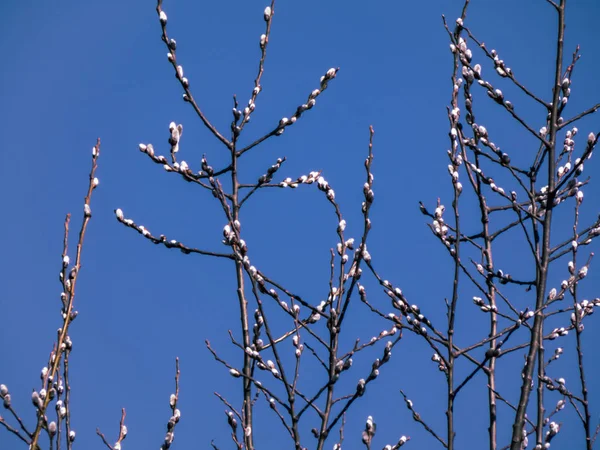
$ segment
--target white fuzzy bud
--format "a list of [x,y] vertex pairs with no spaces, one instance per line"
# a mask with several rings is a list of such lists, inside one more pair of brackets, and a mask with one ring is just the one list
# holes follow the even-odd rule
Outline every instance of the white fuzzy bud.
[[264,11],[264,17],[265,21],[267,21],[271,18],[272,14],[272,10],[270,6],[267,6]]
[[588,145],[593,145],[595,143],[596,139],[596,135],[592,132],[588,135]]

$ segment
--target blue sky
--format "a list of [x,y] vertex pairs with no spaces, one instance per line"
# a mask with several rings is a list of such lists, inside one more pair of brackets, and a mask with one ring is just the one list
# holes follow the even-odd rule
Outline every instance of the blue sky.
[[[127,408],[130,434],[125,448],[157,448],[163,440],[176,355],[181,359],[181,407],[183,419],[176,432],[176,448],[207,447],[212,439],[223,448],[230,446],[224,408],[211,392],[218,391],[238,403],[237,383],[212,358],[202,343],[208,338],[224,357],[237,358],[225,330],[236,329],[238,318],[231,264],[157,248],[114,221],[113,209],[118,208],[150,230],[208,250],[222,250],[221,231],[225,222],[213,197],[153,164],[137,150],[140,142],[150,142],[166,155],[169,122],[184,123],[181,157],[196,167],[204,153],[216,168],[228,157],[181,99],[181,89],[167,60],[153,1],[43,2],[9,0],[4,6],[0,48],[5,56],[0,78],[0,152],[0,190],[3,204],[1,273],[0,382],[7,384],[23,417],[33,422],[30,389],[39,387],[39,373],[46,361],[60,320],[58,279],[64,214],[72,211],[76,230],[79,221],[92,147],[97,136],[103,140],[99,168],[100,188],[95,192],[76,302],[80,315],[70,332],[76,348],[72,356],[73,422],[81,448],[100,448],[96,426],[114,438],[122,406]],[[426,226],[417,202],[432,206],[439,196],[448,206],[451,200],[446,158],[451,57],[440,14],[454,21],[463,2],[444,0],[421,2],[302,1],[277,4],[260,98],[244,138],[246,143],[272,128],[283,116],[290,116],[331,66],[341,70],[313,108],[279,138],[271,140],[244,157],[242,177],[252,182],[280,156],[289,158],[279,175],[294,177],[320,169],[334,188],[349,225],[348,234],[358,238],[369,124],[375,126],[375,201],[369,250],[383,276],[400,286],[408,297],[441,321],[444,315],[443,299],[451,293],[451,272],[448,257]],[[216,127],[228,133],[234,92],[243,103],[251,92],[259,56],[258,39],[263,30],[263,2],[232,0],[202,2],[165,0],[171,37],[177,38],[179,56],[198,102]],[[329,248],[335,245],[335,217],[315,188],[267,191],[250,202],[241,222],[256,266],[318,304],[327,291]],[[429,360],[429,350],[408,334],[370,393],[348,416],[347,447],[358,448],[365,418],[372,414],[379,426],[375,447],[382,447],[403,434],[413,436],[415,448],[429,448],[435,442],[413,422],[398,391],[404,388],[420,413],[442,432],[444,380]],[[497,50],[521,81],[549,100],[553,62],[554,17],[545,0],[472,1],[467,23],[481,40]],[[596,2],[582,0],[568,5],[566,54],[580,43],[582,58],[576,69],[567,118],[600,100],[597,78],[600,49]],[[458,407],[460,449],[485,438],[487,422],[481,388],[467,389]],[[527,158],[536,148],[492,105],[485,106],[479,116],[497,142],[516,158]],[[466,345],[469,330],[484,332],[485,317],[471,303],[472,290],[464,289],[458,322],[465,332],[456,339]],[[499,257],[514,274],[525,269],[522,241],[508,241]],[[351,313],[362,339],[377,333],[383,327],[357,303]],[[600,188],[593,182],[586,188],[583,219],[594,220],[600,209]],[[600,337],[593,315],[585,335],[591,381],[600,369],[591,343]],[[563,445],[582,432],[571,411],[559,418],[566,425],[555,442]],[[506,397],[517,399],[519,358],[507,362]],[[554,374],[575,381],[576,373],[567,366],[573,355],[572,340],[565,340],[566,356]],[[581,286],[581,298],[598,296],[600,286],[593,262],[590,278]],[[256,429],[261,448],[279,448],[277,430]],[[523,114],[541,127],[545,113],[521,101]],[[578,123],[582,135],[600,131],[597,116]],[[352,384],[375,356],[370,353],[349,377]],[[599,389],[590,383],[594,417],[598,418]],[[0,448],[12,448],[16,441],[2,430]],[[524,308],[530,298],[514,289],[515,302]],[[385,295],[373,285],[369,293],[384,305]],[[585,166],[589,176],[600,168],[594,158]],[[553,274],[556,284],[566,275],[563,266]],[[556,228],[568,232],[570,216]],[[507,93],[515,91],[495,79]],[[500,436],[510,436],[506,425]]]

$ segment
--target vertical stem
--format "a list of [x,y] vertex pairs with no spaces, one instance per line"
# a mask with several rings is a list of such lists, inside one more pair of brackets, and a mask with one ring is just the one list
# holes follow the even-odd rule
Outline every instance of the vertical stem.
[[324,446],[327,435],[327,429],[333,403],[334,385],[333,381],[335,374],[335,369],[337,356],[338,336],[334,328],[338,325],[332,322],[329,345],[329,380],[327,388],[326,404],[321,419],[321,428],[318,441],[317,450],[322,450]]
[[583,363],[583,357],[581,337],[581,331],[579,331],[580,319],[576,318],[576,339],[578,363],[579,371],[583,402],[584,416],[583,426],[584,428],[586,443],[586,450],[592,450],[593,446],[593,442],[591,434],[591,416],[589,406],[588,393]]
[[[582,404],[584,412],[582,423],[584,430],[586,442],[586,450],[592,450],[593,444],[591,433],[591,416],[589,407],[587,383],[586,382],[583,361],[582,339],[580,326],[583,316],[584,308],[578,310],[577,281],[572,288],[572,293],[575,317],[576,348],[580,381],[582,394]],[[573,238],[576,243],[580,237],[577,230],[579,215],[579,200],[576,200],[575,215],[575,219],[573,227]],[[573,248],[573,260],[574,267],[577,267],[577,249]]]
[[454,418],[453,413],[455,393],[454,392],[454,362],[455,360],[453,340],[456,308],[458,300],[458,291],[460,272],[460,225],[458,203],[458,198],[459,194],[455,184],[453,205],[455,220],[455,226],[457,239],[455,244],[453,292],[448,315],[448,375],[447,379],[448,393],[447,409],[446,413],[447,417],[447,438],[448,450],[454,450],[454,439],[455,435],[454,428]]
[[[525,366],[523,372],[523,378],[520,397],[512,431],[511,450],[520,450],[523,438],[522,432],[525,420],[526,411],[532,386],[532,376],[543,330],[544,315],[541,309],[544,302],[548,276],[550,249],[550,239],[552,219],[553,204],[555,196],[555,183],[556,159],[555,155],[559,97],[561,87],[565,21],[565,10],[566,0],[561,0],[558,9],[558,32],[556,52],[555,73],[550,121],[549,140],[546,147],[548,166],[547,177],[548,193],[546,205],[546,211],[543,226],[542,249],[541,263],[536,272],[536,312]],[[538,405],[538,415],[543,414]]]
[[544,429],[544,416],[545,412],[544,401],[544,391],[545,387],[543,383],[539,382],[545,374],[544,359],[543,333],[540,333],[538,341],[538,371],[537,400],[537,410],[536,433],[536,445],[542,446],[544,438],[543,427]]
[[[244,351],[244,360],[243,371],[244,375],[243,384],[243,410],[244,440],[247,450],[253,450],[253,437],[252,396],[251,383],[250,379],[252,375],[252,358]],[[249,329],[248,310],[248,303],[245,297],[243,263],[238,257],[235,261],[235,267],[237,286],[237,293],[240,310],[240,317],[242,329],[244,348],[249,348],[251,344]],[[239,220],[239,183],[237,175],[237,158],[234,141],[231,152],[232,158],[232,168],[231,172],[232,186],[232,217],[234,221]]]
[[[488,429],[489,437],[489,446],[490,450],[496,450],[497,446],[497,417],[495,372],[496,366],[496,356],[491,356],[489,361],[487,374],[488,380],[489,425]],[[481,190],[481,180],[477,176],[477,192],[481,214],[481,220],[485,245],[484,256],[488,267],[493,268],[492,244],[489,231],[489,219],[487,203],[485,198]],[[489,337],[497,335],[497,322],[495,288],[492,278],[488,277],[486,281],[488,289],[488,298],[491,309],[490,312],[490,332]],[[493,355],[496,348],[496,339],[492,339],[488,345]],[[479,159],[477,155],[475,157],[477,167],[479,167]]]

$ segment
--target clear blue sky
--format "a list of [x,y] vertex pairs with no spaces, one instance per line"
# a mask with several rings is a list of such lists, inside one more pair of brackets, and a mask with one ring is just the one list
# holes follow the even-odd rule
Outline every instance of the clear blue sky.
[[[0,382],[7,384],[23,417],[32,423],[31,388],[39,389],[39,372],[46,363],[59,321],[59,277],[63,214],[73,212],[75,229],[79,224],[92,144],[101,136],[100,185],[94,196],[76,302],[80,315],[72,327],[72,405],[79,448],[101,448],[94,429],[99,426],[113,441],[122,407],[127,407],[130,433],[124,448],[159,448],[169,415],[168,398],[173,389],[174,356],[181,357],[181,421],[176,433],[176,448],[207,448],[212,438],[222,449],[231,446],[223,407],[211,392],[218,391],[239,405],[239,386],[203,347],[207,337],[225,357],[236,357],[225,330],[237,328],[238,318],[231,264],[157,248],[113,220],[116,207],[154,232],[203,248],[219,250],[224,219],[216,202],[205,192],[154,165],[137,150],[139,142],[150,142],[166,155],[168,122],[184,123],[181,157],[197,168],[204,152],[216,168],[227,155],[181,100],[181,89],[167,60],[153,1],[52,2],[8,0],[4,5],[0,44],[4,62],[0,77],[0,190],[2,197],[0,293]],[[450,98],[451,57],[440,14],[454,21],[463,2],[442,0],[404,2],[308,1],[278,3],[258,107],[245,133],[246,142],[272,128],[282,116],[290,116],[330,66],[342,69],[315,107],[284,133],[245,157],[243,175],[250,183],[279,157],[289,157],[279,175],[294,177],[320,169],[334,188],[349,224],[349,236],[360,234],[360,207],[369,124],[375,126],[375,201],[369,249],[383,275],[400,286],[409,299],[442,320],[445,296],[451,295],[449,259],[419,213],[418,200],[432,206],[438,197],[450,205],[450,186],[446,169],[447,127],[446,106]],[[259,56],[258,39],[264,28],[262,14],[266,2],[231,0],[204,2],[165,0],[171,37],[178,39],[178,53],[197,99],[213,123],[228,135],[233,93],[244,103],[250,94]],[[328,249],[335,245],[335,218],[321,196],[311,187],[290,192],[270,190],[250,203],[243,219],[244,232],[256,265],[317,304],[327,293]],[[443,434],[445,380],[430,361],[430,351],[408,333],[374,387],[350,414],[346,436],[348,448],[358,448],[365,417],[372,414],[380,427],[374,445],[380,448],[403,434],[413,436],[412,448],[433,448],[435,442],[409,417],[398,391],[402,387],[425,418]],[[497,49],[520,79],[549,101],[555,27],[552,12],[544,0],[510,1],[473,0],[467,22],[482,41]],[[582,0],[569,4],[566,50],[582,44],[582,58],[576,70],[567,117],[600,100],[598,3]],[[458,448],[468,448],[485,438],[487,422],[482,379],[459,400]],[[511,126],[490,121],[505,118],[489,105],[487,128],[501,147],[521,158],[534,152],[531,141],[515,139]],[[487,319],[471,304],[472,290],[464,289],[459,321],[464,330],[480,330]],[[600,390],[595,382],[600,367],[589,344],[587,356],[594,418],[598,419]],[[352,311],[362,339],[381,331],[382,324],[366,316],[358,303]],[[562,449],[582,430],[570,411],[558,418],[566,426],[554,442]],[[507,362],[506,397],[516,401],[521,361],[516,357]],[[585,189],[584,218],[590,220],[600,211],[598,179]],[[282,449],[278,431],[258,427],[256,438],[263,449]],[[576,381],[576,373],[565,364],[573,355],[572,340],[567,339],[565,360],[551,375]],[[598,296],[597,260],[581,290],[582,298]],[[598,316],[592,316],[585,336],[588,344],[600,338]],[[600,119],[594,117],[578,124],[583,136],[600,130]],[[347,376],[352,385],[374,357],[372,353]],[[524,246],[509,242],[504,257],[519,260]],[[1,430],[0,449],[17,448],[17,441]],[[524,113],[542,126],[545,115],[522,104]],[[515,302],[524,308],[530,298],[515,290]],[[372,286],[369,294],[383,304],[386,297]],[[594,159],[586,167],[587,175],[599,173]],[[508,443],[508,419],[500,432]],[[527,270],[521,261],[507,271]],[[466,334],[458,334],[461,344],[471,342]],[[558,284],[566,270],[553,274]]]

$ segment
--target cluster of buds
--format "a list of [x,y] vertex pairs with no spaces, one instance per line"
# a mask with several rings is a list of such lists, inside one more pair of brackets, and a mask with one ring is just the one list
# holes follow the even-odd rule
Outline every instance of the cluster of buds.
[[551,340],[553,340],[559,337],[562,337],[567,336],[569,331],[565,327],[562,327],[558,328],[554,328],[552,332],[550,334],[548,338]]
[[433,215],[433,219],[432,223],[431,228],[434,234],[439,237],[442,242],[446,247],[450,249],[452,255],[456,254],[455,253],[455,249],[450,246],[454,240],[454,236],[448,233],[449,229],[444,220],[443,215],[446,207],[438,202],[438,205],[435,210]]
[[238,423],[235,417],[235,414],[231,411],[225,411],[227,418],[228,423],[231,428],[234,435],[236,434],[237,430]]
[[[320,88],[312,91],[308,97],[307,102],[297,107],[296,111],[290,118],[284,117],[280,120],[279,124],[275,132],[276,135],[281,135],[286,127],[295,123],[298,118],[306,111],[311,109],[315,106],[317,97],[327,88],[329,81],[336,77],[338,68],[330,68],[320,80]],[[261,39],[261,48],[266,44],[267,36],[262,34]]]
[[571,154],[574,150],[575,142],[572,138],[577,134],[578,130],[575,126],[573,129],[567,131],[565,135],[565,138],[563,142],[563,151],[561,152],[561,156],[565,154]]
[[212,177],[214,173],[214,169],[209,165],[205,156],[203,156],[201,160],[201,165],[202,171],[208,175],[210,177]]
[[[133,227],[137,229],[139,228],[134,222],[132,219],[125,218],[123,211],[119,208],[118,207],[115,211],[115,215],[118,221],[128,226]],[[143,230],[145,230],[149,235],[149,231],[147,230],[142,226]],[[143,231],[142,232],[144,235]]]
[[376,425],[374,421],[372,416],[368,416],[366,423],[365,428],[362,434],[362,442],[368,447],[366,448],[370,448],[371,443],[374,436],[376,432]]
[[[295,348],[295,354],[297,358],[300,358],[304,349],[304,345],[300,342],[299,334],[297,333],[293,336],[292,341],[293,345]],[[351,358],[349,358],[350,364],[349,362],[350,366],[352,363]]]
[[[463,188],[462,184],[459,180],[459,174],[458,170],[460,165],[463,163],[463,159],[460,154],[455,157],[452,157],[452,153],[449,149],[448,153],[452,163],[448,165],[448,170],[450,177],[451,175],[452,182],[455,187],[457,194],[460,195]],[[455,145],[455,143],[452,144]]]
[[432,359],[432,361],[438,364],[438,369],[442,372],[447,372],[447,368],[443,360],[438,353],[434,353],[431,359]]
[[0,384],[0,399],[2,399],[4,408],[9,408],[11,405],[11,396],[9,392],[8,387],[4,384]]
[[[568,264],[568,269],[570,274],[574,277],[575,277],[579,280],[585,278],[587,275],[589,270],[587,265],[582,266],[576,274],[576,269],[574,264],[573,261],[569,261]],[[572,243],[572,247],[576,248],[577,246]],[[576,241],[572,241],[575,242],[577,245]],[[563,281],[564,285],[565,281]]]
[[175,122],[171,122],[169,126],[170,133],[169,142],[171,146],[171,154],[173,155],[179,151],[179,144],[182,134],[183,128],[182,124],[177,125]]
[[561,87],[561,91],[564,98],[568,98],[569,97],[571,92],[570,88],[571,80],[567,77],[566,77],[562,80]]
[[458,107],[454,107],[450,112],[450,116],[452,120],[452,125],[457,124],[460,116],[460,108]]
[[[367,248],[366,241],[365,243],[361,243],[360,247],[355,250],[355,260],[360,259],[364,260],[366,263],[370,263],[372,258]],[[361,273],[362,273],[360,269],[358,270],[354,270],[354,272],[353,276],[358,279],[360,278]],[[351,273],[352,271],[353,267],[352,269],[351,267]]]
[[55,408],[59,417],[62,419],[63,419],[66,417],[67,413],[67,409],[62,400],[58,400],[56,403]]
[[334,306],[332,304],[333,300],[331,299],[332,300],[328,300],[328,304],[331,305],[329,309],[329,317],[327,321],[327,327],[330,331],[331,335],[335,335],[335,334],[339,333],[339,331],[338,324],[339,326],[338,317],[338,313]]
[[[354,261],[351,266],[347,273],[344,274],[344,282],[351,278],[358,280],[362,277],[362,269],[358,266],[358,262],[361,258],[368,262],[371,260],[371,256],[368,251],[364,252],[360,251],[358,248],[355,252]],[[353,242],[352,238],[345,242],[347,246],[349,240]]]
[[351,367],[353,362],[352,358],[346,358],[345,360],[343,359],[338,359],[335,365],[334,369],[333,382],[337,381],[337,380],[342,372],[347,370]]
[[237,220],[233,221],[233,226],[230,224],[225,225],[223,229],[223,244],[229,246],[235,246],[242,256],[246,254],[248,250],[246,242],[242,239],[239,239],[239,234],[241,227],[241,223]]
[[234,244],[237,240],[237,235],[233,228],[232,228],[230,224],[228,224],[224,226],[223,231],[224,240],[223,238],[223,244],[230,246]]
[[[186,175],[190,178],[196,180],[207,175],[204,171],[198,171],[198,175],[194,175],[186,162],[182,161],[179,163],[175,161],[175,155],[178,151],[179,147],[178,145],[182,130],[182,125],[175,126],[174,122],[171,123],[171,136],[169,139],[171,146],[171,154],[173,161],[172,165],[168,164],[167,159],[162,155],[156,155],[152,144],[139,143],[139,150],[143,153],[147,154],[155,163],[162,164],[165,171],[170,172],[174,171]],[[208,176],[212,175],[212,171]]]
[[485,302],[481,297],[474,296],[473,299],[474,304],[480,307],[481,311],[486,312],[497,312],[497,307],[494,305],[490,305],[486,303]]
[[561,347],[557,347],[554,352],[552,356],[548,361],[548,364],[552,363],[555,360],[559,359],[560,357],[563,353],[563,348]]
[[[386,289],[386,294],[392,299],[392,306],[396,309],[401,311],[406,320],[413,328],[413,330],[419,334],[426,335],[428,330],[421,324],[424,324],[429,327],[432,327],[431,321],[422,313],[418,305],[414,304],[410,305],[399,288],[393,288],[391,284],[385,279],[382,283]],[[391,312],[387,317],[399,324],[399,319]]]
[[303,175],[294,180],[294,179],[288,177],[278,184],[279,186],[285,188],[285,187],[296,188],[300,184],[311,184],[317,182],[321,191],[321,184],[323,181],[326,185],[326,182],[323,177],[320,176],[320,172],[312,171],[307,175]]
[[385,446],[383,450],[396,450],[403,446],[410,438],[406,436],[402,435],[404,436],[401,436],[397,443],[395,445],[391,445],[389,444]]
[[[253,359],[257,360],[261,360],[261,358],[260,353],[256,350],[257,346],[256,344],[251,345],[253,346],[247,347],[245,349],[245,353]],[[237,372],[237,370],[233,369],[235,372]]]
[[[268,6],[264,9],[263,16],[263,17],[266,23],[267,21],[267,28],[268,30],[268,25],[272,18],[273,12],[272,7]],[[265,33],[260,36],[260,47],[263,52],[266,48],[266,46],[268,42],[268,37]]]
[[[401,289],[397,288],[392,288],[390,284],[389,287],[386,291],[386,293],[392,301],[392,306],[396,309],[401,311],[404,315],[408,313],[410,308],[405,298]],[[386,284],[389,283],[387,280],[384,280],[384,285],[387,288]]]
[[[545,214],[547,202],[546,203],[547,195],[547,185],[541,189],[541,193],[536,195],[535,200],[540,202],[539,206],[534,203],[532,204],[530,203],[527,208],[527,213],[532,216],[534,215],[534,209],[537,216],[541,217]],[[517,200],[513,200],[513,209],[518,210],[514,202]],[[556,196],[555,202],[560,199]],[[513,198],[517,198],[514,195]]]
[[467,47],[467,43],[463,37],[459,37],[458,45],[450,44],[450,49],[453,54],[458,52],[461,62],[464,66],[468,66],[472,58],[472,51]]
[[527,321],[535,316],[535,312],[526,308],[525,311],[520,311],[519,314],[519,319],[517,323],[519,327],[522,323]]
[[493,100],[500,105],[502,105],[509,110],[513,110],[514,108],[511,102],[505,99],[503,93],[500,89],[494,88],[490,82],[485,80],[479,79],[478,82],[479,85],[486,89],[487,95]]
[[[176,77],[186,89],[189,87],[189,80],[185,77],[184,76],[183,68],[181,65],[177,65],[176,68]],[[184,100],[189,97],[185,96],[187,97],[184,97]]]
[[491,274],[494,277],[498,278],[500,284],[507,284],[512,280],[512,276],[508,273],[505,274],[502,269],[498,269],[495,273]]
[[444,221],[443,214],[445,210],[445,205],[440,205],[435,209],[434,216],[433,223],[432,223],[434,234],[443,238],[445,237],[448,231],[448,227],[445,225]]
[[526,428],[526,424],[527,422],[525,420],[521,434],[522,436],[522,440],[521,449],[526,449],[528,445],[529,441],[528,440],[528,432]]
[[[500,148],[496,146],[494,142],[490,141],[487,129],[482,125],[478,125],[477,123],[473,123],[472,126],[479,143],[489,148],[499,159],[499,163],[504,166],[509,165],[511,160],[510,157],[507,153],[502,152]],[[472,164],[471,167],[481,178],[484,183],[490,185],[494,182],[492,180],[482,176],[481,170],[477,170],[473,167],[477,167]],[[496,95],[502,95],[496,92],[494,91]],[[495,191],[494,187],[491,188]],[[501,192],[504,193],[503,189]]]
[[579,332],[583,331],[584,327],[581,322],[586,315],[592,315],[594,311],[595,301],[582,300],[583,301],[575,305],[575,311],[571,315],[571,322],[574,327],[578,324],[578,330]]
[[[381,340],[386,337],[394,336],[400,328],[399,322],[400,322],[399,317],[393,317],[392,318],[393,314],[389,314],[388,317],[390,320],[394,322],[394,326],[390,329],[385,329],[381,331],[378,335],[371,338],[370,343],[373,344]],[[383,362],[387,362],[391,356],[391,346],[391,342],[386,343],[387,352],[384,348],[384,356],[382,360]],[[389,344],[390,346],[388,349],[387,344]]]
[[557,177],[559,181],[566,175],[568,174],[571,169],[571,164],[570,162],[566,162],[563,166],[559,166],[557,170]]
[[[342,257],[342,263],[346,263],[348,260],[348,255],[344,252],[348,249],[352,250],[354,247],[354,238],[351,238],[343,242],[338,242],[336,245],[336,250],[338,254]],[[342,220],[338,225],[337,229],[339,234],[343,233],[346,225],[346,221]]]
[[558,433],[560,429],[560,425],[558,423],[554,422],[550,422],[549,426],[549,430],[546,432],[545,439],[545,444],[546,442],[545,448],[548,448],[551,441]]
[[560,378],[556,379],[556,384],[549,376],[545,376],[540,379],[546,386],[548,390],[552,391],[557,390],[564,395],[570,394],[569,393],[566,387],[566,382],[564,378]]
[[275,364],[272,360],[268,360],[265,362],[261,361],[257,362],[257,367],[262,370],[269,371],[270,371],[275,378],[279,379],[281,376],[279,372],[275,366]]
[[264,324],[264,319],[259,309],[256,309],[254,314],[255,322],[253,326],[253,348],[247,348],[246,353],[253,358],[258,358],[259,356],[258,351],[257,353],[256,348],[260,349],[262,346],[262,341],[260,338],[262,328]]
[[176,408],[178,399],[176,394],[171,394],[169,399],[169,403],[172,410],[173,414],[170,418],[167,424],[167,432],[160,450],[165,450],[169,449],[174,439],[174,430],[176,425],[179,421],[181,416],[180,410]]
[[335,197],[335,193],[334,191],[328,183],[323,176],[319,176],[316,181],[319,190],[323,191],[326,195],[330,202],[334,203]]
[[[154,149],[152,144],[148,144],[140,143],[139,145],[139,149],[142,153],[146,153],[147,154],[152,158],[154,159],[155,155]],[[162,159],[164,159],[164,163],[166,163],[166,160],[163,156]]]
[[[257,85],[253,90],[252,98],[248,100],[248,103],[242,112],[234,108],[233,112],[236,124],[240,118],[243,114],[243,118],[242,125],[250,121],[250,115],[256,109],[255,101],[258,94],[262,89],[261,85]],[[233,133],[237,136],[241,131],[241,126],[235,126],[235,122],[232,126]]]
[[410,315],[406,315],[406,320],[408,324],[412,325],[414,331],[418,333],[418,334],[427,335],[427,331],[426,327],[421,325],[421,318],[425,319],[423,315],[421,314],[416,314],[415,312],[415,317],[414,317]]
[[481,66],[478,64],[471,68],[471,67],[467,65],[463,65],[462,68],[462,75],[465,81],[469,84],[473,83],[474,80],[480,80],[481,78]]
[[512,72],[510,68],[506,66],[503,60],[499,58],[498,54],[496,50],[492,49],[490,53],[493,58],[495,69],[498,74],[502,77],[507,77],[512,75]]
[[[181,242],[174,239],[168,240],[166,236],[162,234],[157,237],[152,235],[146,227],[142,225],[138,225],[131,219],[124,217],[124,212],[120,209],[115,209],[115,216],[119,222],[137,231],[155,244],[161,244],[168,248],[174,248],[178,249],[185,254],[189,254],[197,250],[189,247],[188,247]],[[77,311],[73,311],[71,315],[76,315]]]
[[174,432],[170,431],[168,431],[165,436],[163,444],[161,446],[161,450],[166,450],[170,448],[172,443],[173,443],[174,437]]
[[281,166],[284,161],[284,159],[280,158],[278,158],[276,163],[269,168],[268,168],[266,173],[262,175],[261,176],[258,180],[258,185],[262,185],[268,183],[272,180],[274,174],[279,170]]
[[329,304],[329,303],[323,300],[320,303],[315,309],[317,311],[313,311],[307,320],[309,324],[310,323],[315,323],[320,320],[322,314],[324,310]]
[[[391,350],[393,346],[392,341],[388,341],[384,349],[382,358],[376,358],[372,364],[371,373],[370,371],[369,375],[366,380],[360,379],[357,385],[357,390],[356,392],[358,396],[362,396],[366,388],[366,384],[374,380],[379,376],[380,372],[379,370],[381,366],[389,361],[391,357]],[[371,343],[376,342],[379,338],[375,337],[371,339]],[[395,327],[393,332],[387,332],[385,335],[395,334]],[[349,368],[351,361],[348,363],[348,359],[345,364],[349,364],[345,369]],[[379,337],[384,337],[381,333]]]
[[60,347],[61,352],[67,352],[72,350],[73,343],[69,335],[67,335],[62,343]]
[[362,205],[362,210],[364,214],[370,207],[374,200],[374,191],[372,190],[373,176],[370,172],[369,175],[369,181],[363,184],[363,192],[365,200]]
[[[249,275],[255,280],[258,285],[260,292],[264,294],[268,294],[270,290],[267,290],[265,280],[255,267],[255,266],[250,265],[250,262],[246,255],[244,256],[243,263],[248,272]],[[238,245],[243,253],[247,252],[246,242],[240,239]],[[287,304],[281,300],[280,305],[283,309],[288,310]]]

